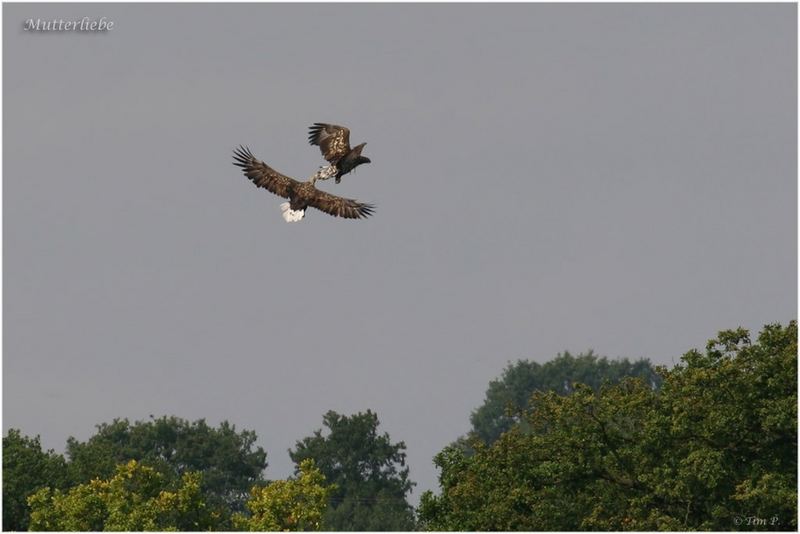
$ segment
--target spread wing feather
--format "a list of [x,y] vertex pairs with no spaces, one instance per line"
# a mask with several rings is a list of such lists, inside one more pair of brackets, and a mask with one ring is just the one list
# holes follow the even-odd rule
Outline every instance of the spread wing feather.
[[312,145],[318,145],[324,158],[331,163],[335,163],[340,158],[347,154],[351,150],[349,142],[349,138],[350,132],[348,128],[341,126],[323,123],[315,123],[309,129],[309,143]]
[[374,210],[374,205],[360,202],[355,200],[337,196],[318,189],[314,188],[314,193],[308,199],[308,205],[333,216],[354,219],[366,218],[372,215]]
[[256,186],[264,188],[277,195],[285,198],[289,198],[292,191],[300,185],[298,181],[281,174],[253,156],[249,148],[241,146],[234,151],[234,165],[241,167],[244,173]]
[[261,161],[254,157],[249,148],[241,146],[234,151],[234,165],[241,167],[244,173],[256,186],[264,188],[275,194],[298,203],[300,207],[311,206],[332,216],[353,219],[366,218],[373,214],[374,206],[354,200],[337,196],[318,189],[311,182],[300,182],[279,173]]

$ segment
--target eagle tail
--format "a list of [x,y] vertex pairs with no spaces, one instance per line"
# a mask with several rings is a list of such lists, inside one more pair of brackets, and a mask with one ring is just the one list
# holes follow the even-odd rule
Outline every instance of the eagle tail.
[[305,209],[299,210],[295,210],[291,209],[289,202],[283,202],[280,206],[284,220],[287,222],[296,222],[302,220],[305,214]]

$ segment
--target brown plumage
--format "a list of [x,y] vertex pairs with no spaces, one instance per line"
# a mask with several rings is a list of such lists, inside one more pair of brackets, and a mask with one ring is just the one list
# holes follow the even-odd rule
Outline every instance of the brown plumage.
[[324,123],[315,123],[309,129],[309,143],[320,147],[323,157],[332,165],[336,167],[336,183],[341,182],[341,177],[362,164],[372,162],[369,158],[362,156],[361,153],[366,143],[362,143],[351,149],[349,142],[350,130],[342,126]]
[[241,167],[244,173],[256,186],[264,188],[273,193],[289,200],[289,207],[292,211],[299,212],[297,219],[289,219],[285,213],[284,218],[288,221],[298,220],[303,217],[305,209],[310,206],[333,216],[354,219],[365,218],[373,214],[374,205],[364,203],[330,194],[315,187],[313,178],[305,183],[281,174],[253,156],[249,148],[240,146],[234,153],[234,165]]

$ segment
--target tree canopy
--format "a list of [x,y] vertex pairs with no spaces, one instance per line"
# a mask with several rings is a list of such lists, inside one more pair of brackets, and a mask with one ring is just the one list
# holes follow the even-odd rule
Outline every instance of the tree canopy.
[[18,429],[10,429],[3,439],[3,531],[20,531],[28,529],[30,512],[27,503],[28,496],[44,487],[65,488],[68,483],[66,463],[63,457],[51,450],[43,452],[39,436],[32,438],[23,436]]
[[379,421],[376,414],[369,410],[347,417],[330,410],[322,419],[328,431],[326,436],[319,429],[311,436],[297,442],[295,450],[288,452],[299,468],[305,459],[313,459],[327,480],[336,486],[331,495],[331,503],[323,517],[323,527],[327,530],[359,531],[364,530],[411,530],[414,526],[413,510],[406,500],[406,495],[411,491],[413,484],[409,479],[409,469],[405,465],[406,454],[404,442],[392,443],[388,433],[378,434]]
[[313,460],[307,459],[300,463],[298,475],[293,479],[274,481],[265,486],[254,486],[251,491],[251,496],[246,505],[250,515],[240,514],[234,515],[233,522],[237,529],[251,531],[298,531],[321,530],[323,514],[328,506],[329,496],[336,486],[325,486],[325,476],[315,466]]
[[574,357],[567,353],[544,365],[521,361],[509,366],[501,379],[492,382],[477,423],[490,433],[473,432],[440,452],[433,461],[440,470],[438,494],[424,492],[416,518],[407,498],[412,489],[404,444],[379,430],[378,415],[369,410],[348,416],[331,411],[323,415],[323,428],[297,442],[289,453],[296,466],[294,477],[268,482],[262,477],[267,457],[252,431],[239,431],[225,421],[218,428],[169,416],[131,423],[125,418],[99,425],[97,433],[85,442],[69,438],[66,456],[42,450],[39,437],[29,438],[12,428],[3,439],[3,530],[311,530],[370,531],[426,529],[433,530],[795,530],[797,526],[797,323],[766,325],[754,341],[744,328],[722,331],[701,350],[689,350],[675,367],[651,369],[649,362],[610,362],[591,353]]
[[96,434],[84,443],[70,437],[66,445],[72,483],[83,483],[95,478],[107,478],[114,473],[117,465],[135,459],[155,469],[172,481],[177,480],[186,472],[202,472],[202,490],[209,505],[242,510],[250,488],[255,484],[263,483],[263,472],[267,465],[266,454],[262,448],[255,446],[256,433],[248,430],[239,431],[225,420],[216,428],[211,427],[202,419],[192,422],[176,417],[164,417],[131,423],[126,419],[116,419],[109,424],[98,425]]
[[154,469],[132,460],[117,467],[113,476],[107,480],[94,479],[87,483],[75,486],[66,491],[43,488],[28,498],[31,509],[30,529],[45,531],[130,531],[175,530],[188,531],[213,530],[220,518],[205,506],[200,488],[201,474],[194,472],[184,473],[179,482],[172,491],[166,477]]
[[531,396],[538,391],[544,392],[552,391],[562,395],[570,394],[574,389],[574,383],[581,383],[597,390],[605,383],[616,383],[626,377],[640,377],[654,388],[660,387],[661,379],[647,359],[641,359],[631,363],[628,359],[613,360],[596,356],[592,351],[574,356],[566,351],[544,364],[528,360],[519,360],[505,368],[500,378],[490,382],[484,402],[481,406],[472,412],[470,419],[472,426],[470,434],[487,444],[493,443],[500,435],[522,420],[520,416],[528,406]]
[[569,396],[538,392],[523,416],[526,425],[516,425],[489,446],[473,439],[474,454],[468,455],[459,447],[448,447],[434,459],[440,470],[441,494],[424,493],[419,512],[423,527],[434,530],[782,530],[797,529],[797,384],[797,325],[794,321],[787,326],[767,325],[753,345],[746,330],[725,331],[708,343],[705,353],[690,350],[673,370],[659,369],[665,383],[659,392],[640,379],[625,379],[620,384],[603,386],[597,391],[579,384]]

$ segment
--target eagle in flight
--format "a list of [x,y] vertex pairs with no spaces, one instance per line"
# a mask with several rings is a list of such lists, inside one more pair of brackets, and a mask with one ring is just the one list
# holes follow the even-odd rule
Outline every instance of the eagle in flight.
[[[249,148],[240,146],[234,153],[234,165],[241,167],[245,175],[258,187],[262,187],[275,194],[289,200],[281,204],[282,216],[286,222],[296,222],[304,218],[306,208],[310,206],[333,216],[354,219],[365,218],[373,214],[374,205],[330,194],[315,187],[315,182],[319,179],[326,179],[333,175],[329,173],[325,176],[320,170],[307,181],[303,182],[293,179],[278,172],[254,157]],[[348,160],[347,172],[364,161],[352,165],[351,161],[357,161],[360,155],[353,160]],[[347,132],[343,136],[345,147],[347,144]],[[363,145],[357,147],[359,154]],[[335,161],[340,162],[341,158]]]
[[349,142],[350,131],[347,127],[323,123],[315,123],[309,129],[309,135],[308,139],[310,144],[319,146],[323,157],[331,164],[327,167],[323,167],[317,174],[319,179],[325,179],[335,175],[335,183],[340,183],[342,176],[353,170],[358,166],[365,163],[371,163],[370,159],[361,155],[366,142],[351,148]]

